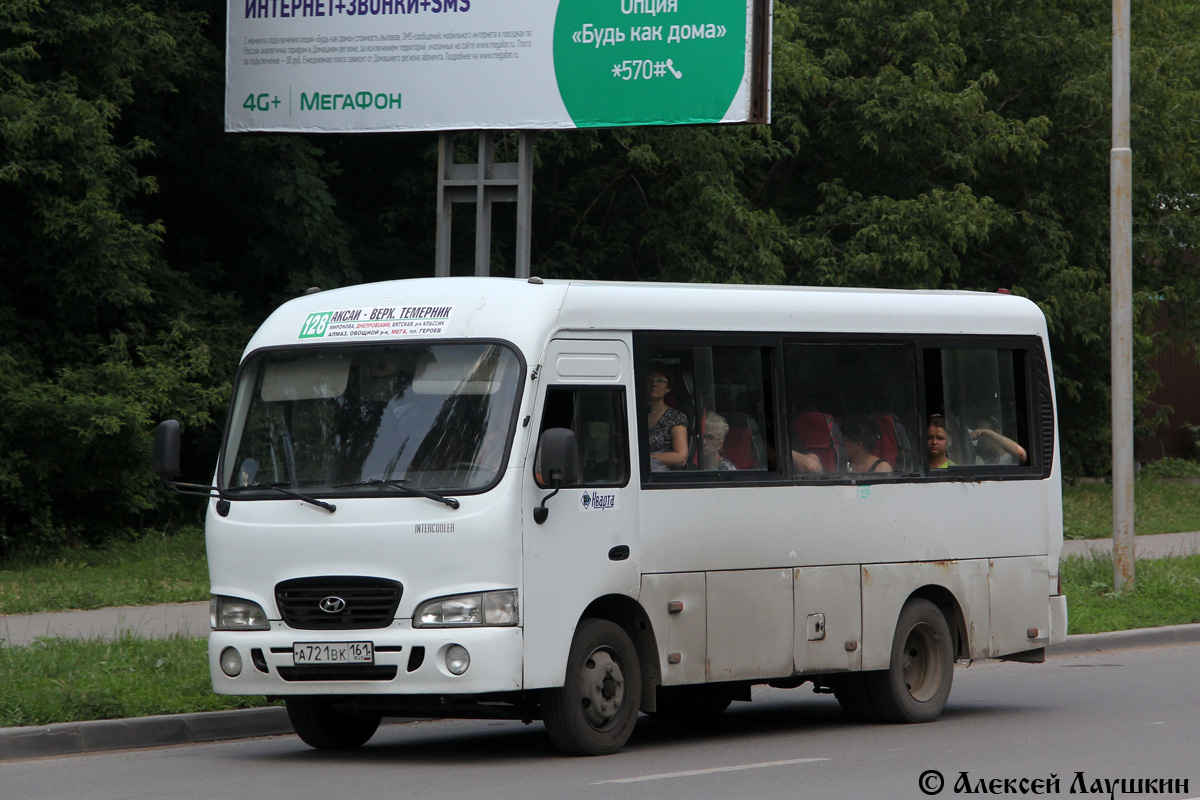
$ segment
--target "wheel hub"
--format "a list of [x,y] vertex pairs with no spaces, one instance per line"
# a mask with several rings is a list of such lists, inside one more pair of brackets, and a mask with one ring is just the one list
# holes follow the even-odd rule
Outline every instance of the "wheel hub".
[[608,650],[598,649],[591,654],[585,663],[581,675],[581,697],[584,717],[592,727],[599,729],[610,723],[624,701],[625,683],[621,666]]

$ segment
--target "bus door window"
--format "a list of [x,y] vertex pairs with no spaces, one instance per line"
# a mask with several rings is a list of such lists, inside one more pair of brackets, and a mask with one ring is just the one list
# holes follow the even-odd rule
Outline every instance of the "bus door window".
[[[628,439],[625,406],[625,393],[623,388],[596,388],[548,387],[539,436],[550,428],[568,428],[575,433],[580,463],[580,486],[621,486],[627,484],[629,473]],[[540,453],[534,468],[540,485],[545,486],[540,473]]]

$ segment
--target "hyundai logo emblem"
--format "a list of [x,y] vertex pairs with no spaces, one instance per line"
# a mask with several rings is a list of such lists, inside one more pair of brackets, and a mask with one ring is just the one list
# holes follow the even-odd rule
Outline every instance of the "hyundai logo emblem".
[[337,596],[328,596],[321,599],[318,605],[321,610],[329,614],[338,614],[345,610],[347,605],[346,601],[342,598]]

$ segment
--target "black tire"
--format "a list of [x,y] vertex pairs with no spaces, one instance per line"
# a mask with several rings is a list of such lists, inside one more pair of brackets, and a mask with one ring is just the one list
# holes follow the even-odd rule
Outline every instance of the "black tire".
[[928,600],[917,598],[906,603],[900,614],[893,639],[889,670],[863,674],[872,704],[883,720],[898,723],[921,723],[933,721],[941,715],[949,696],[953,679],[954,645],[949,625],[939,608]]
[[848,718],[857,722],[879,722],[879,715],[871,700],[866,681],[872,673],[848,673],[829,677],[829,682],[841,709]]
[[334,710],[332,698],[316,697],[288,697],[285,702],[289,720],[300,739],[313,748],[327,750],[353,749],[365,744],[375,733],[382,719],[378,716],[364,715]]
[[727,687],[718,685],[696,685],[692,686],[658,687],[654,716],[675,721],[688,722],[709,720],[722,714],[729,706],[733,699],[733,691]]
[[639,711],[641,695],[640,667],[635,647],[627,633],[618,625],[607,620],[586,619],[578,627],[570,650],[564,686],[542,691],[542,707],[544,724],[554,746],[563,753],[573,755],[608,755],[619,751],[632,734]]

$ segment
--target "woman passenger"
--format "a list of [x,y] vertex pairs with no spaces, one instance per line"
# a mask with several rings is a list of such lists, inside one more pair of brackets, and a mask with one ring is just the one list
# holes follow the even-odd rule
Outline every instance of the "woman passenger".
[[946,419],[941,415],[932,415],[928,427],[928,442],[929,464],[930,469],[940,469],[957,466],[948,458],[948,452],[951,441],[947,433]]
[[894,469],[891,464],[876,456],[873,452],[879,441],[881,436],[878,424],[873,419],[863,416],[855,416],[845,420],[841,426],[848,459],[848,468],[850,472],[890,472]]
[[705,416],[703,443],[701,455],[700,469],[711,471],[723,471],[736,470],[736,466],[730,460],[723,457],[720,452],[729,429],[728,423],[720,414],[710,413]]
[[651,471],[664,471],[684,467],[688,455],[686,415],[676,409],[667,406],[665,400],[671,389],[667,370],[662,364],[653,363],[646,378],[647,394],[649,401],[647,421],[649,434],[648,439]]

